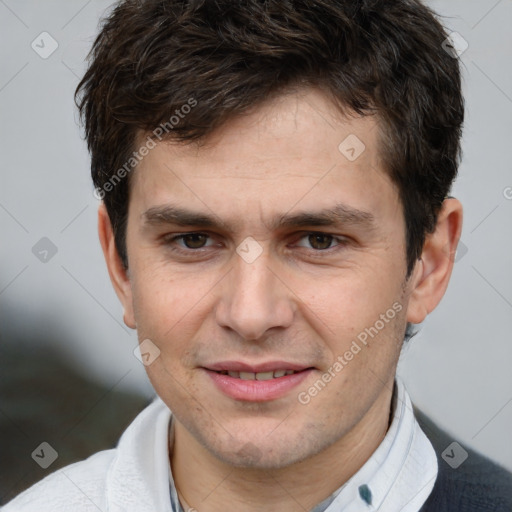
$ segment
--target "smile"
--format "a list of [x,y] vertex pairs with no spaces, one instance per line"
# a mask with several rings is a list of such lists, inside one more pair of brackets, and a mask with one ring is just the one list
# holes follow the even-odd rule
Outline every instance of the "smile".
[[246,372],[230,371],[225,370],[218,372],[223,375],[228,375],[233,378],[236,378],[244,380],[253,380],[264,381],[279,378],[297,373],[296,371],[292,370],[280,370],[256,373],[252,372]]
[[257,365],[250,365],[237,362],[226,362],[202,368],[214,384],[217,390],[227,397],[238,401],[259,402],[275,400],[286,396],[310,375],[314,368],[300,365],[282,362],[275,362]]

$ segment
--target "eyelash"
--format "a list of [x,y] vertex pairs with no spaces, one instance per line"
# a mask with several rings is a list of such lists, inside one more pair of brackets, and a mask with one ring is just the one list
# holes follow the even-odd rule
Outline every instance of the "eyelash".
[[[210,235],[208,233],[200,232],[191,232],[185,233],[164,237],[165,244],[171,251],[188,255],[195,253],[201,254],[210,247],[201,247],[196,249],[188,248],[180,248],[174,245],[178,240],[182,240],[186,237],[196,235],[201,236],[205,236],[211,239]],[[333,238],[331,242],[337,242],[337,245],[323,249],[317,249],[311,248],[312,254],[315,256],[322,256],[322,254],[330,254],[334,251],[339,250],[348,244],[348,239],[345,237],[337,237],[329,233],[311,231],[313,232],[304,232],[299,238],[299,240],[314,235],[319,235]]]

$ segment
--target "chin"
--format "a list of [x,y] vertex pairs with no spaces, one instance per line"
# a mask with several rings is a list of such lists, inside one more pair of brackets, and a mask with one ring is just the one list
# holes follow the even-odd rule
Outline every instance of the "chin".
[[287,467],[303,459],[296,453],[285,452],[267,448],[260,448],[254,444],[249,442],[244,444],[240,450],[236,452],[214,452],[214,455],[225,463],[237,467],[249,469],[270,470],[275,470]]
[[318,442],[312,442],[303,436],[282,431],[281,436],[274,436],[270,437],[261,431],[258,432],[239,434],[236,439],[228,436],[212,445],[206,439],[204,445],[216,458],[229,465],[251,469],[275,470],[284,468],[307,459],[322,450],[323,446],[316,446]]

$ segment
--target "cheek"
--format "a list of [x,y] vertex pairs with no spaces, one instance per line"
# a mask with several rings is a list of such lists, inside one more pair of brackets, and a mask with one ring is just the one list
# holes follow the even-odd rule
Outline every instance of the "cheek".
[[367,275],[357,274],[345,275],[341,271],[338,276],[333,276],[320,282],[302,279],[297,281],[294,287],[305,306],[303,309],[304,315],[332,336],[339,336],[344,337],[358,334],[362,329],[372,326],[384,314],[391,308],[387,320],[393,319],[398,311],[392,309],[393,303],[401,301],[401,290],[396,279],[384,278],[380,275],[372,274]]
[[[333,389],[350,387],[345,378],[363,385],[366,379],[387,380],[389,372],[396,362],[401,346],[401,335],[405,326],[404,312],[406,308],[403,302],[401,289],[396,280],[380,280],[360,276],[357,278],[331,279],[329,285],[324,287],[315,287],[315,292],[308,295],[308,288],[305,282],[300,293],[304,293],[306,307],[302,308],[302,314],[307,322],[321,339],[325,351],[324,372],[337,361],[344,367],[336,374],[343,378],[337,379]],[[370,369],[375,375],[369,374]]]
[[134,273],[135,277],[132,282],[134,310],[139,335],[162,342],[171,337],[175,337],[175,332],[179,330],[180,336],[186,338],[184,331],[197,312],[195,308],[204,292],[197,279],[186,279],[170,278],[171,273],[161,270]]

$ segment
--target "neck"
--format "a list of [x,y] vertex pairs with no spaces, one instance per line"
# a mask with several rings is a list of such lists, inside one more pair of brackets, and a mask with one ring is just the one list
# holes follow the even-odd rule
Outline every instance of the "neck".
[[384,438],[390,423],[392,388],[386,386],[382,395],[351,430],[327,449],[305,460],[287,467],[276,469],[259,469],[234,467],[221,461],[206,449],[174,418],[174,448],[171,455],[171,465],[174,481],[182,502],[202,512],[226,512],[226,503],[230,503],[229,510],[241,510],[252,512],[270,509],[285,512],[309,510],[328,497],[351,478],[373,454]]

